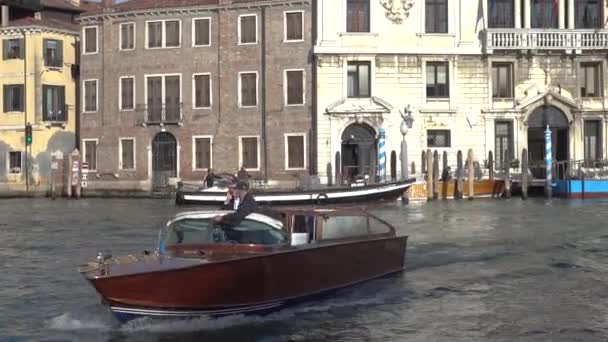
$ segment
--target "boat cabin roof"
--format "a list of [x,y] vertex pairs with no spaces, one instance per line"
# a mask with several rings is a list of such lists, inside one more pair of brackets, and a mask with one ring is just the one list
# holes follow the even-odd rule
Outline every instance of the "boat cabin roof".
[[[208,211],[193,211],[183,212],[176,215],[165,225],[168,226],[178,221],[189,219],[209,219],[216,216],[220,215],[224,215],[233,212],[229,210],[212,210]],[[260,213],[252,213],[245,217],[249,220],[251,220],[266,224],[276,229],[283,229],[283,224],[281,221]]]

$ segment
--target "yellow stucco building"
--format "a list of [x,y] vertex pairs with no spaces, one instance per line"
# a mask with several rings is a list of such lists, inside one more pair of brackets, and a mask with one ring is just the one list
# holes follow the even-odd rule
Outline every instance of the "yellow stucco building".
[[[0,191],[18,191],[26,189],[26,182],[29,190],[45,189],[51,170],[51,154],[57,151],[68,153],[77,147],[77,102],[78,64],[77,58],[78,42],[78,29],[73,20],[80,11],[78,4],[57,0],[22,1],[3,1],[0,31],[1,50],[0,69],[0,146]],[[32,143],[27,147],[25,140],[25,126],[29,123],[32,127]]]

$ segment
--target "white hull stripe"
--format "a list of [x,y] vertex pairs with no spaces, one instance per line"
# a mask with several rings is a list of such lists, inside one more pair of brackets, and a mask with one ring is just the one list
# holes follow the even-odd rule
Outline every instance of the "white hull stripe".
[[284,302],[275,302],[266,304],[247,306],[229,309],[207,310],[186,311],[166,310],[162,310],[142,309],[122,307],[115,306],[111,306],[111,311],[118,313],[137,315],[158,316],[173,316],[177,317],[182,316],[217,315],[228,315],[275,308],[281,306]]
[[[380,187],[372,189],[352,190],[336,192],[330,192],[326,193],[322,192],[318,192],[305,194],[281,195],[257,195],[253,197],[258,201],[287,201],[316,200],[321,193],[327,194],[327,199],[331,199],[355,197],[376,194],[380,194],[395,191],[400,189],[404,191],[413,184],[408,182],[408,184],[394,185],[384,187]],[[208,195],[203,193],[199,194],[184,194],[184,200],[213,201],[220,202],[225,200],[225,196],[219,196],[210,194]]]

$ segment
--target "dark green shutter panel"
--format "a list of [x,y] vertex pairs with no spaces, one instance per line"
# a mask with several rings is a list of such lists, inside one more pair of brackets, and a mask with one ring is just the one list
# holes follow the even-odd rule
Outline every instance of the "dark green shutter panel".
[[20,98],[19,109],[20,111],[24,111],[24,103],[26,94],[25,93],[24,85],[20,85],[19,87],[20,91]]
[[8,85],[3,85],[3,112],[8,112]]
[[3,59],[6,60],[8,59],[8,40],[6,39],[2,41],[2,51]]
[[65,87],[62,86],[58,88],[59,92],[58,90],[59,101],[58,99],[59,111],[63,114],[60,116],[60,120],[65,121],[67,121],[67,111],[65,103]]
[[57,54],[58,62],[59,65],[57,66],[63,67],[63,41],[57,41],[58,43],[58,50]]
[[25,47],[25,40],[23,39],[19,39],[19,57],[20,59],[24,59]]
[[48,56],[47,51],[48,39],[43,39],[43,53],[44,65],[47,66],[49,65]]
[[47,120],[46,119],[48,115],[48,100],[49,100],[47,95],[48,87],[43,85],[42,89],[43,91],[43,107],[42,105],[43,113],[43,120]]

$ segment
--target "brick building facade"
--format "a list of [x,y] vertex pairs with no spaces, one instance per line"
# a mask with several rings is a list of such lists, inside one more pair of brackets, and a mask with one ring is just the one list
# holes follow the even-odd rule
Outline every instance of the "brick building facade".
[[145,190],[165,187],[179,180],[202,180],[209,166],[218,172],[234,172],[243,165],[253,178],[273,183],[292,182],[309,173],[311,162],[310,151],[312,91],[311,49],[312,43],[311,1],[276,0],[272,1],[221,0],[165,2],[134,0],[84,14],[80,17],[81,33],[81,152],[91,171],[88,178],[91,188]]

